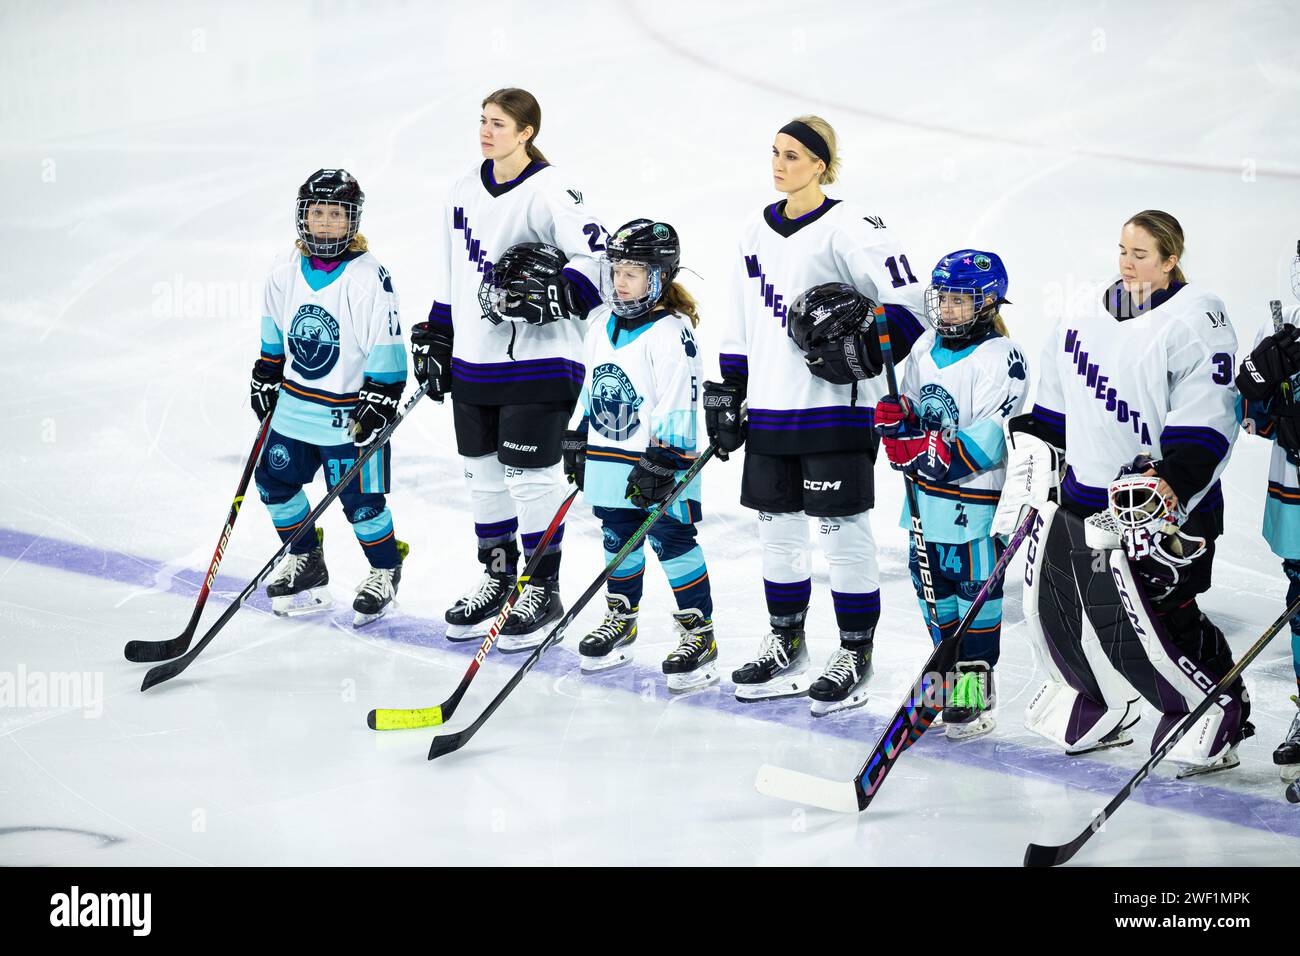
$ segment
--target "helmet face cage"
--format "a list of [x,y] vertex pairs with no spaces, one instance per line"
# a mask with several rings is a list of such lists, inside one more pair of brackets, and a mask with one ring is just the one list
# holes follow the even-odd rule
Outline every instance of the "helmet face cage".
[[959,341],[968,339],[992,325],[992,315],[997,303],[996,291],[992,285],[980,288],[952,285],[930,284],[924,294],[925,313],[927,320],[937,336],[943,339]]
[[1157,476],[1132,474],[1119,477],[1111,483],[1109,491],[1109,510],[1121,532],[1125,533],[1145,530],[1152,534],[1163,533],[1167,524],[1177,525],[1176,518],[1170,511],[1158,488],[1161,479]]
[[798,348],[806,353],[813,349],[866,329],[872,318],[872,304],[852,287],[842,283],[827,283],[807,290],[796,297],[789,307],[787,314],[787,332]]
[[478,294],[479,302],[483,316],[496,326],[506,322],[522,322],[526,320],[507,313],[512,310],[517,312],[519,302],[531,296],[538,300],[544,300],[546,294],[545,285],[533,275],[514,276],[499,283],[498,274],[494,269],[481,282]]
[[298,237],[311,255],[326,258],[341,255],[358,232],[362,202],[344,202],[311,197],[298,199],[296,206],[296,221]]
[[547,302],[548,281],[561,272],[566,260],[560,250],[542,243],[522,243],[508,249],[485,274],[478,291],[478,298],[482,315],[493,324],[528,322],[529,311],[520,307],[524,301],[534,303],[532,322],[540,321]]
[[[600,258],[600,293],[603,300],[616,315],[625,318],[637,318],[649,313],[665,293],[665,277],[661,269],[650,263],[629,259],[618,259],[605,255]],[[628,298],[620,298],[615,283],[615,272],[628,268],[640,270],[646,279],[646,291],[641,295]]]

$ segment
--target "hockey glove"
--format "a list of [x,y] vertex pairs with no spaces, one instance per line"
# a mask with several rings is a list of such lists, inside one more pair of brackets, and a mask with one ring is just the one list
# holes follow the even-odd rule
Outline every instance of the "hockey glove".
[[534,325],[544,325],[581,314],[584,310],[576,306],[570,283],[562,272],[552,277],[520,280],[508,283],[500,298],[500,314],[506,319]]
[[947,475],[953,453],[942,431],[935,430],[922,433],[918,436],[904,438],[884,437],[883,442],[889,461],[895,469],[907,472],[929,481],[940,481]]
[[884,366],[880,348],[874,332],[854,332],[841,339],[812,348],[805,355],[806,364],[813,375],[833,384],[848,385],[878,375]]
[[919,421],[911,401],[904,396],[886,396],[877,403],[874,412],[874,428],[880,436],[897,437],[905,429],[910,428],[915,429]]
[[283,365],[260,357],[253,366],[250,382],[251,406],[260,422],[272,410],[281,384],[283,373]]
[[1025,506],[1036,506],[1045,501],[1056,500],[1060,482],[1060,454],[1054,447],[1040,437],[1029,432],[1016,430],[1013,419],[1005,425],[1007,452],[1006,476],[991,527],[995,534],[1010,535],[1019,527]]
[[404,383],[379,383],[367,378],[363,383],[358,395],[358,401],[345,425],[355,444],[359,447],[366,447],[396,417]]
[[676,456],[660,448],[651,448],[646,450],[630,472],[625,493],[625,497],[638,508],[649,509],[666,499],[675,486],[678,467]]
[[411,351],[415,376],[420,385],[428,385],[428,395],[440,404],[451,391],[451,360],[453,340],[451,333],[444,326],[434,325],[427,321],[420,321],[413,326],[411,332]]
[[1288,324],[1279,331],[1263,339],[1243,362],[1235,382],[1242,395],[1251,400],[1264,401],[1274,397],[1281,386],[1300,371],[1300,327]]
[[569,482],[575,485],[580,490],[584,490],[586,447],[587,447],[586,432],[579,430],[566,430],[563,435],[561,445],[564,471]]
[[744,389],[734,382],[715,382],[705,381],[703,400],[705,415],[706,432],[711,442],[715,443],[717,457],[721,460],[727,460],[730,452],[737,450],[743,445],[747,432],[747,421],[743,415],[741,407],[744,400]]
[[1288,460],[1293,464],[1300,464],[1300,405],[1292,404],[1283,405],[1279,403],[1279,407],[1275,407],[1273,412],[1275,420],[1276,433],[1275,437],[1277,444],[1287,452]]

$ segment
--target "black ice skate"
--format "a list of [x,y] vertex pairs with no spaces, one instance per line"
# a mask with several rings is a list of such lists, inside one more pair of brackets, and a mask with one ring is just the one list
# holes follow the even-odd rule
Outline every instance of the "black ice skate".
[[271,599],[272,610],[278,616],[296,616],[315,612],[328,608],[332,601],[328,588],[329,575],[323,557],[323,530],[317,528],[317,545],[311,551],[304,554],[290,554],[285,557],[275,575],[266,587],[267,596]]
[[808,691],[811,702],[810,709],[813,716],[823,716],[863,705],[867,700],[867,685],[872,673],[872,646],[870,640],[872,632],[841,632],[841,644],[831,656],[821,676],[812,682]]
[[607,613],[601,624],[579,643],[580,664],[583,673],[592,673],[607,670],[630,663],[633,659],[632,646],[637,636],[637,608],[632,607],[628,598],[622,594],[607,594]]
[[809,658],[803,627],[806,611],[795,615],[771,617],[772,631],[763,639],[757,658],[731,673],[736,686],[735,697],[742,702],[752,702],[760,700],[803,695],[807,692],[809,681],[807,673]]
[[500,653],[514,653],[531,650],[541,644],[547,635],[550,625],[558,621],[564,612],[560,597],[558,581],[553,579],[536,579],[525,586],[501,629],[497,646]]
[[372,568],[357,589],[357,595],[353,604],[354,616],[353,627],[358,628],[366,625],[381,617],[396,606],[395,597],[401,576],[403,563],[409,552],[409,545],[399,540],[396,545],[399,557],[398,564],[392,569]]
[[[1281,777],[1284,782],[1289,782],[1300,779],[1300,709],[1298,709],[1291,723],[1290,728],[1285,739],[1273,752],[1273,761],[1280,769]],[[1290,699],[1300,707],[1300,697],[1294,696]]]
[[666,677],[669,693],[683,694],[709,686],[719,681],[718,658],[717,648],[711,619],[703,617],[697,609],[687,609],[674,613],[673,617],[679,643],[668,655],[662,663],[661,668]]
[[446,636],[449,641],[468,641],[483,637],[516,585],[515,573],[497,573],[485,572],[479,582],[446,611],[444,616],[447,623]]
[[984,661],[959,661],[955,666],[955,679],[949,691],[948,699],[942,711],[942,719],[946,738],[952,740],[967,740],[986,735],[995,729],[996,723],[992,712],[996,703],[992,668]]

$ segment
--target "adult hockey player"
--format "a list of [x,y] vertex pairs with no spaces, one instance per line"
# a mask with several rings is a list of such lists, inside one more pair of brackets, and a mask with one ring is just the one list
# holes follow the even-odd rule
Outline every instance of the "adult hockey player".
[[[693,330],[699,324],[695,299],[676,280],[682,251],[676,230],[667,223],[638,218],[619,228],[608,241],[601,272],[601,293],[612,312],[604,323],[591,323],[585,346],[586,381],[582,393],[584,416],[578,429],[565,434],[566,472],[581,488],[601,523],[607,561],[621,551],[646,517],[646,510],[663,502],[697,455],[697,403],[703,367]],[[702,552],[696,541],[696,525],[701,518],[699,479],[692,483],[648,532],[649,540],[677,601],[673,622],[678,644],[661,664],[670,692],[692,691],[718,681],[710,583]],[[644,581],[645,557],[640,547],[630,554],[609,579],[606,618],[578,645],[583,672],[596,672],[631,662]]]
[[[1223,497],[1218,480],[1236,436],[1235,333],[1219,296],[1186,279],[1180,266],[1185,244],[1181,225],[1168,213],[1149,209],[1130,218],[1120,232],[1118,277],[1078,314],[1066,315],[1047,338],[1033,413],[1013,423],[1012,448],[1002,514],[1016,507],[1026,448],[1043,439],[1066,453],[1059,507],[1038,501],[1040,514],[1027,548],[1026,616],[1050,678],[1032,699],[1026,725],[1074,753],[1125,743],[1139,693],[1162,714],[1152,742],[1153,751],[1234,662],[1223,634],[1199,609],[1196,596],[1210,588],[1215,539],[1223,532]],[[1251,731],[1245,685],[1239,680],[1222,692],[1218,703],[1169,755],[1188,766],[1183,775],[1236,766],[1236,744]],[[1149,479],[1165,508],[1148,514],[1151,528],[1120,527],[1124,548],[1115,534],[1090,534],[1081,519],[1111,509],[1111,482],[1121,473]],[[1041,478],[1049,469],[1028,470]]]
[[[1288,580],[1287,605],[1300,596],[1300,405],[1295,401],[1300,384],[1300,307],[1291,304],[1282,311],[1283,325],[1275,331],[1271,322],[1261,326],[1251,353],[1243,362],[1235,381],[1243,399],[1242,421],[1251,431],[1274,442],[1269,472],[1262,533],[1274,554],[1281,558],[1283,571]],[[1274,762],[1280,766],[1284,781],[1300,778],[1300,711],[1294,717],[1286,737],[1274,752]],[[1293,667],[1300,691],[1300,615],[1291,620]],[[1300,242],[1291,272],[1293,294],[1300,300]],[[1300,694],[1291,699],[1300,706]]]
[[[764,583],[771,626],[754,659],[731,674],[741,701],[811,694],[814,714],[862,704],[880,606],[877,561],[867,512],[874,504],[873,466],[879,442],[872,429],[874,404],[884,393],[880,350],[869,312],[862,323],[863,298],[886,308],[895,355],[902,359],[921,332],[922,292],[899,239],[880,218],[851,203],[827,197],[821,188],[836,181],[839,169],[835,132],[823,118],[805,115],[783,126],[774,137],[771,162],[774,187],[786,196],[752,217],[743,230],[734,261],[731,306],[723,331],[720,363],[723,381],[705,384],[706,426],[723,451],[734,451],[747,441],[740,503],[758,512]],[[809,683],[805,621],[810,600],[809,517],[817,520],[818,539],[827,558],[840,642],[818,679]],[[841,337],[816,341],[807,352],[790,337],[789,311],[796,296],[825,283],[844,283],[860,294],[822,307],[847,309]],[[748,400],[747,434],[736,411]]]
[[[511,88],[496,91],[483,100],[479,136],[483,160],[454,184],[435,231],[435,297],[428,320],[413,327],[411,339],[415,373],[436,400],[451,393],[458,454],[462,455],[482,570],[482,578],[446,611],[449,640],[472,640],[486,629],[515,585],[522,536],[523,554],[529,557],[566,495],[560,446],[583,381],[581,354],[586,315],[600,303],[596,257],[604,251],[605,229],[586,209],[582,191],[550,165],[535,143],[542,124],[540,106],[529,92]],[[542,641],[546,626],[562,615],[559,576],[563,531],[560,527],[503,626],[497,646],[503,653],[531,649]]]
[[[259,419],[265,415],[276,395],[270,433],[255,475],[256,486],[283,541],[297,531],[311,510],[303,488],[323,466],[329,488],[340,480],[358,455],[396,415],[406,378],[406,363],[395,292],[388,272],[374,257],[358,230],[364,195],[356,179],[343,169],[319,169],[300,187],[296,204],[297,244],[293,253],[277,260],[266,282],[261,331],[261,354],[251,373],[251,402]],[[383,614],[391,605],[399,585],[406,544],[397,540],[385,496],[391,485],[391,452],[380,448],[339,499],[372,568],[356,593],[354,625],[361,626]],[[329,604],[328,574],[323,555],[323,533],[317,528],[298,539],[266,588],[276,614],[295,614],[316,610]]]
[[[1005,475],[1005,422],[1021,411],[1028,389],[1028,366],[1023,354],[1009,336],[999,310],[1007,301],[1008,275],[998,254],[969,249],[948,254],[935,265],[925,296],[925,312],[931,327],[915,344],[899,385],[901,396],[890,396],[875,405],[875,423],[891,466],[913,476],[938,615],[935,643],[951,635],[985,584],[1003,549],[990,528]],[[994,729],[994,669],[999,657],[1002,614],[1002,581],[995,582],[962,641],[954,680],[942,716],[948,739],[971,739]],[[908,561],[925,622],[930,618],[914,543]],[[911,529],[911,516],[905,504],[900,526]]]

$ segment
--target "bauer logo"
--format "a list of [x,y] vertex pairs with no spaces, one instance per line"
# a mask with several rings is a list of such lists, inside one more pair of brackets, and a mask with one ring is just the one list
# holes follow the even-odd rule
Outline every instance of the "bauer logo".
[[318,379],[324,377],[335,367],[339,354],[339,323],[329,312],[314,304],[303,304],[292,321],[288,337],[290,351],[293,357],[295,372],[308,379]]
[[281,470],[289,465],[291,458],[290,454],[285,445],[278,443],[269,448],[267,455],[271,468],[275,470]]
[[643,403],[625,372],[616,364],[606,363],[596,367],[592,374],[590,417],[590,425],[602,436],[613,441],[622,441],[630,437],[640,425],[638,410]]

